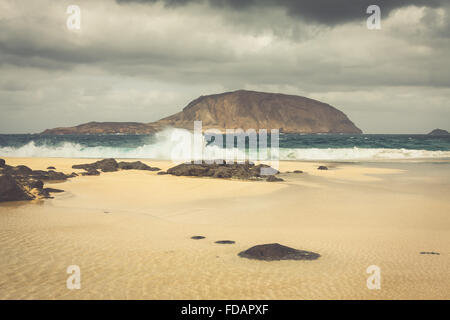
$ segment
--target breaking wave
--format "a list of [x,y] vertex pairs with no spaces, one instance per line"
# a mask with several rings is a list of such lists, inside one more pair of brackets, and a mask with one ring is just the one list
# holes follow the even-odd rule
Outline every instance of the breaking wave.
[[[71,137],[55,136],[51,137],[39,136],[32,136],[20,142],[11,142],[13,138],[2,137],[6,144],[0,145],[0,157],[52,157],[75,158],[118,158],[176,160],[198,159],[202,157],[190,153],[190,146],[194,138],[192,133],[183,129],[169,128],[150,136],[130,137],[120,138],[109,136],[95,136]],[[352,147],[341,146],[316,148],[313,143],[303,148],[283,146],[282,142],[279,151],[280,160],[315,160],[338,161],[363,161],[398,160],[450,159],[450,153],[449,149],[439,150],[427,150],[406,148]],[[208,145],[202,136],[196,143],[203,145],[204,154],[203,159],[211,159],[230,158],[230,154],[226,154],[222,147],[212,144]],[[237,159],[245,159],[246,152],[241,149],[234,148],[232,152]],[[300,135],[294,140],[307,139]],[[349,137],[338,137],[337,139],[344,139],[348,141]]]

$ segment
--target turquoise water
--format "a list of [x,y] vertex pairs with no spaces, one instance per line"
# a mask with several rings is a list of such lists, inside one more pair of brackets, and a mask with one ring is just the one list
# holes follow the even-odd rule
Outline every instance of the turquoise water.
[[[368,134],[362,135],[340,134],[281,134],[279,138],[279,152],[281,160],[328,160],[332,161],[361,160],[446,159],[450,159],[450,136],[408,135],[374,135]],[[190,143],[193,135],[187,131],[179,129],[167,129],[159,133],[150,135],[0,135],[0,157],[75,157],[98,158],[112,157],[119,158],[137,158],[170,159],[172,152],[176,145]],[[207,148],[218,148],[217,144],[209,144]],[[267,143],[270,147],[270,137]],[[205,145],[209,141],[208,136]]]

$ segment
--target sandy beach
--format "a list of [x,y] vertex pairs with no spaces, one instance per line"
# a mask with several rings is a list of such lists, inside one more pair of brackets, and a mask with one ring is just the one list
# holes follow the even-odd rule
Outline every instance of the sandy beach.
[[[151,172],[134,170],[103,173],[99,176],[80,176],[61,183],[45,185],[66,190],[54,199],[0,203],[0,299],[450,299],[450,161],[430,162],[328,163],[284,161],[279,164],[283,182],[243,181],[161,175]],[[314,261],[255,261],[241,258],[236,254],[255,245],[275,242],[295,248],[321,253],[321,257]],[[95,161],[86,159],[38,158],[5,158],[9,165],[23,164],[33,169],[45,169],[50,165],[65,173],[78,172],[70,166]],[[66,286],[68,265],[79,265],[81,272],[81,290],[69,290]],[[381,268],[381,290],[369,290],[365,284],[369,274],[365,271],[371,264]],[[174,165],[170,161],[149,161],[145,164],[166,169]],[[236,244],[228,245],[215,244],[216,240],[235,240]],[[330,170],[322,171],[316,169],[318,165],[328,165]],[[189,239],[195,235],[206,236],[201,240]],[[437,255],[419,254],[424,251],[441,253]],[[303,174],[283,173],[303,169]]]

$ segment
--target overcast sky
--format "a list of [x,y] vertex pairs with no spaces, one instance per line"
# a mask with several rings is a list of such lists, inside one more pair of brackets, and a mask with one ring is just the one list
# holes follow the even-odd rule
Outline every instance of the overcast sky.
[[[366,133],[426,133],[437,127],[450,130],[450,2],[445,0],[388,0],[376,1],[354,0],[243,0],[214,0],[120,1],[40,0],[36,1],[0,0],[0,133],[32,133],[59,126],[71,126],[91,121],[128,121],[151,122],[179,111],[197,96],[243,89],[304,95],[330,104],[346,113],[352,121]],[[381,9],[381,30],[368,30],[366,7],[377,3]],[[68,6],[74,4],[81,8],[81,30],[69,30],[66,25]]]

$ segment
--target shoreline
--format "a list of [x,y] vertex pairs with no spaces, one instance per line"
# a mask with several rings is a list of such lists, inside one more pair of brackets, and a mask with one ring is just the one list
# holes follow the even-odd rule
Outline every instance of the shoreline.
[[[1,299],[302,299],[449,299],[450,281],[446,275],[450,261],[450,201],[448,197],[450,190],[450,163],[435,164],[431,163],[358,164],[336,163],[327,171],[317,170],[317,166],[328,162],[280,161],[280,175],[285,181],[275,183],[193,177],[179,177],[144,171],[118,171],[95,176],[77,177],[62,183],[47,185],[66,190],[52,199],[20,203],[0,203],[0,256]],[[314,261],[254,261],[238,257],[238,253],[255,245],[275,242],[295,248],[319,253],[321,257]],[[35,169],[45,169],[51,165],[66,173],[77,171],[71,168],[72,164],[87,163],[86,159],[50,158],[5,158],[9,165],[23,164]],[[380,266],[382,274],[381,290],[370,290],[366,287],[367,269],[371,264]],[[68,276],[66,270],[69,265],[80,265],[82,277],[80,290],[68,290],[65,285]],[[165,170],[174,165],[167,161],[139,161]],[[219,240],[233,240],[235,244],[215,244]],[[303,174],[283,173],[297,169],[304,170]],[[441,255],[424,255],[419,252],[439,252]],[[201,240],[191,240],[194,235],[206,236]]]

